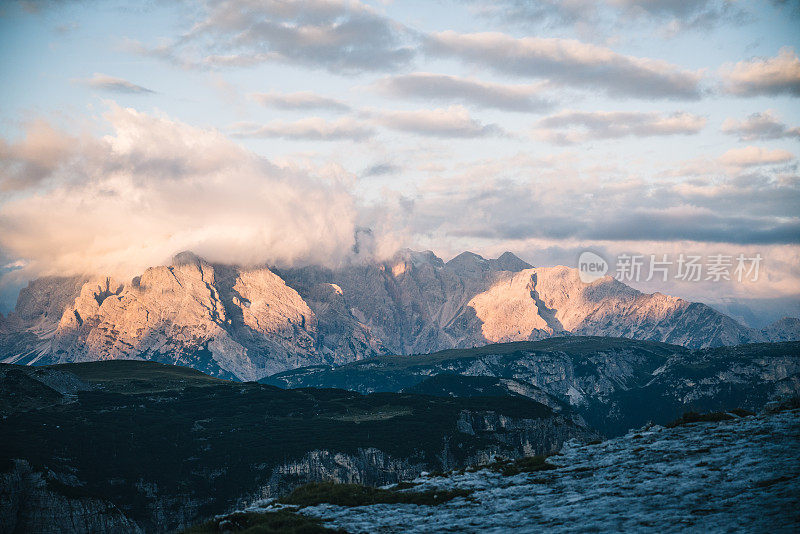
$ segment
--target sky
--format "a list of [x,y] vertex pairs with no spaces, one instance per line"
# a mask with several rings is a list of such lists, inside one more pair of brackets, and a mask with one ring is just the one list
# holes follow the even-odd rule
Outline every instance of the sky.
[[[644,276],[625,281],[637,288],[708,302],[752,324],[785,315],[800,315],[800,31],[800,4],[796,1],[588,0],[270,1],[125,2],[68,0],[0,3],[0,313],[12,309],[19,287],[37,276],[87,273],[131,277],[187,248],[213,261],[284,266],[317,263],[333,266],[389,257],[400,248],[431,249],[446,260],[467,249],[493,258],[508,249],[536,266],[577,265],[580,254],[589,250],[605,259],[612,275],[623,257],[642,257]],[[703,275],[696,281],[677,276],[680,257],[699,256],[706,269],[714,256],[731,259],[730,280]],[[758,276],[735,277],[737,258],[760,258]],[[670,264],[668,275],[646,278],[653,258]]]

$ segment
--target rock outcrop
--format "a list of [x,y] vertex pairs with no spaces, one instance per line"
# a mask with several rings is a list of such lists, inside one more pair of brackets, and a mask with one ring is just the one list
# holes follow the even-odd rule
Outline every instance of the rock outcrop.
[[60,482],[55,476],[48,479],[46,474],[33,470],[25,460],[13,460],[11,470],[0,474],[0,533],[7,534],[20,532],[51,533],[122,532],[134,534],[145,532],[138,524],[124,515],[114,504],[97,498],[81,494],[81,489]]
[[519,342],[485,346],[477,349],[450,350],[432,354],[406,357],[400,365],[395,357],[381,357],[332,368],[319,366],[280,373],[263,380],[268,383],[292,388],[311,387],[334,387],[364,392],[408,391],[441,396],[461,396],[461,391],[477,389],[467,379],[471,377],[490,377],[491,394],[512,394],[521,395],[556,408],[544,395],[571,406],[594,428],[608,435],[615,435],[650,421],[664,423],[680,416],[685,410],[729,410],[737,408],[759,410],[769,401],[800,396],[800,342],[757,344],[690,350],[680,346],[623,339],[572,336],[533,342]]

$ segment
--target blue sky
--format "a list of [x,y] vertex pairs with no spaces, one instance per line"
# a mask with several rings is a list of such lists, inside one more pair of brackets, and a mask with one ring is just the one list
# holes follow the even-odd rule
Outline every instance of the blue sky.
[[429,248],[446,258],[466,249],[493,256],[509,248],[535,265],[571,264],[588,247],[611,259],[623,252],[644,254],[763,254],[766,275],[753,284],[638,283],[637,288],[705,300],[779,299],[790,313],[800,303],[800,184],[797,161],[800,138],[800,3],[640,0],[362,2],[333,0],[301,2],[83,2],[5,2],[0,9],[0,71],[3,105],[0,109],[0,211],[1,311],[10,309],[16,287],[35,275],[104,271],[129,277],[187,247],[218,261],[334,264],[346,261],[359,227],[372,229],[365,255],[386,256],[398,247]]

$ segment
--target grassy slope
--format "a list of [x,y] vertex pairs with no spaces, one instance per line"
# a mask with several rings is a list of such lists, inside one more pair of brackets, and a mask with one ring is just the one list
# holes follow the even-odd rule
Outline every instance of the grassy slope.
[[108,360],[102,361],[62,364],[47,366],[47,368],[71,373],[91,384],[104,390],[125,393],[137,393],[161,391],[183,388],[190,385],[199,386],[220,384],[228,381],[206,375],[200,371],[192,368],[158,363],[149,361],[131,360]]

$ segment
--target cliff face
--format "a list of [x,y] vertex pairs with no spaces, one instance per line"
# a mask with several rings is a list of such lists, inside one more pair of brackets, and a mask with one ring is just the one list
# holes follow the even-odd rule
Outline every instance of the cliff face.
[[303,483],[323,480],[381,485],[415,477],[424,471],[439,471],[486,462],[495,455],[514,458],[538,452],[553,452],[569,439],[591,440],[598,435],[567,415],[526,398],[439,398],[402,394],[363,395],[335,390],[286,391],[265,385],[218,380],[190,370],[148,362],[109,361],[65,365],[52,368],[0,365],[0,503],[0,532],[174,531],[263,497],[280,495]]
[[710,307],[659,294],[644,294],[608,277],[584,285],[575,270],[566,267],[534,268],[507,252],[495,260],[465,252],[446,263],[431,253],[404,250],[387,262],[345,266],[335,270],[316,267],[276,270],[210,264],[188,252],[177,255],[169,266],[152,267],[129,282],[104,277],[37,280],[20,293],[17,309],[0,325],[0,359],[7,363],[41,364],[112,359],[143,359],[191,366],[215,376],[251,381],[287,369],[311,365],[336,365],[384,354],[420,354],[451,348],[466,348],[494,342],[534,340],[567,335],[616,336],[673,343],[694,348],[763,341],[768,338],[791,339],[800,334],[790,319],[763,332],[748,329]]
[[[301,514],[322,519],[329,528],[340,528],[350,532],[394,532],[400,524],[403,532],[419,534],[430,532],[433,525],[455,532],[543,532],[565,534],[577,531],[683,533],[688,532],[796,532],[799,518],[797,511],[797,484],[800,479],[800,410],[763,414],[713,423],[701,423],[670,428],[653,426],[630,432],[625,436],[595,444],[568,443],[558,456],[547,459],[554,469],[508,476],[488,470],[417,478],[414,491],[450,491],[456,489],[471,491],[470,498],[451,501],[438,506],[374,505],[355,508],[326,504],[300,509]],[[272,503],[261,502],[251,509],[261,512],[274,511]]]
[[314,450],[297,460],[276,467],[269,478],[269,482],[237,503],[238,508],[261,499],[278,497],[285,494],[302,482],[334,481],[340,483],[353,483],[371,486],[382,486],[416,478],[424,472],[441,472],[489,463],[497,457],[513,458],[558,452],[563,444],[572,439],[587,441],[599,436],[561,417],[542,419],[521,419],[500,415],[494,412],[480,412],[465,410],[458,415],[457,426],[458,432],[484,441],[484,446],[470,449],[466,455],[459,448],[459,441],[454,435],[442,439],[441,448],[432,455],[416,454],[406,457],[397,457],[375,448],[359,449],[351,454],[328,450]]
[[0,534],[10,534],[18,532],[53,533],[118,532],[144,533],[138,524],[127,517],[114,505],[101,499],[80,495],[80,488],[75,488],[52,479],[48,480],[45,474],[33,470],[25,460],[14,460],[10,471],[0,474]]

